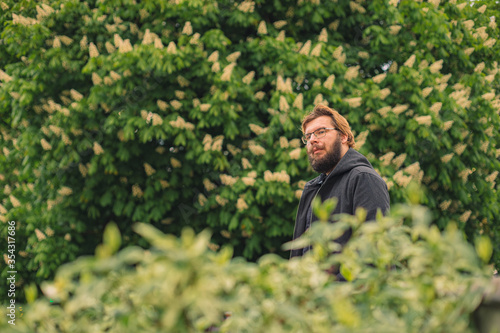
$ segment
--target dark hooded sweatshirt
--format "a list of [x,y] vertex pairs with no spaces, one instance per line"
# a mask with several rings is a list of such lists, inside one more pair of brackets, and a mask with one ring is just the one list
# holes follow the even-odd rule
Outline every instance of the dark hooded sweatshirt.
[[[296,218],[293,240],[300,237],[317,218],[312,212],[311,203],[316,196],[320,197],[322,201],[334,197],[338,198],[337,206],[332,214],[336,214],[345,213],[353,215],[358,207],[364,207],[367,212],[366,221],[375,220],[378,208],[385,214],[389,210],[390,204],[389,196],[387,186],[383,179],[379,176],[367,159],[361,154],[354,149],[350,148],[343,157],[331,173],[327,177],[324,173],[310,181],[305,185],[300,201]],[[342,245],[346,244],[352,233],[349,231],[335,241]],[[302,256],[305,250],[303,249],[297,249],[291,251],[290,257]]]

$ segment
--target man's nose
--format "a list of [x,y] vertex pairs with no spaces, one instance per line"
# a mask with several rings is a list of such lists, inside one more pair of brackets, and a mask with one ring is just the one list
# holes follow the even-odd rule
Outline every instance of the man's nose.
[[318,139],[314,133],[312,133],[310,137],[309,142],[311,144],[318,142]]

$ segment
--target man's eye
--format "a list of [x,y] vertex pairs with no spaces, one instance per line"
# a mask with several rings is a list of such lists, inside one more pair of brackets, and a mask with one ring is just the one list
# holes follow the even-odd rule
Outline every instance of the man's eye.
[[321,129],[315,132],[317,133],[315,134],[319,135],[323,135],[325,132],[325,130],[323,129]]

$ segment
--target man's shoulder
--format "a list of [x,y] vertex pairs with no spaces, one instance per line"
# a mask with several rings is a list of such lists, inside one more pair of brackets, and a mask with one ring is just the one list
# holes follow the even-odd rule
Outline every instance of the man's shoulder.
[[373,167],[372,167],[368,165],[357,165],[352,168],[351,171],[352,174],[378,174]]
[[353,167],[349,173],[349,177],[355,178],[359,177],[364,178],[362,177],[376,178],[382,180],[382,178],[379,174],[373,167],[361,165],[362,166],[357,166]]

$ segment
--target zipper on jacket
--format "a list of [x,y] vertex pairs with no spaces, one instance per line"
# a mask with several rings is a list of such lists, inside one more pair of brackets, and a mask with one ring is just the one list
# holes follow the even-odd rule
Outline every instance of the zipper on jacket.
[[[312,203],[316,198],[319,192],[325,183],[329,175],[326,175],[321,181],[319,189],[316,192],[312,200],[311,201],[309,208],[310,209],[312,210],[312,206],[311,205]],[[309,227],[310,226],[312,225],[313,216],[314,212],[311,211],[311,215],[309,223]],[[293,236],[295,236],[296,226],[297,226],[295,223],[294,227]],[[293,249],[290,253],[290,258],[292,258],[292,255]],[[297,210],[296,216],[296,220],[297,220],[298,212]],[[305,228],[304,233],[308,230],[306,229]],[[307,222],[306,225],[307,227]],[[297,238],[293,239],[294,240]]]

